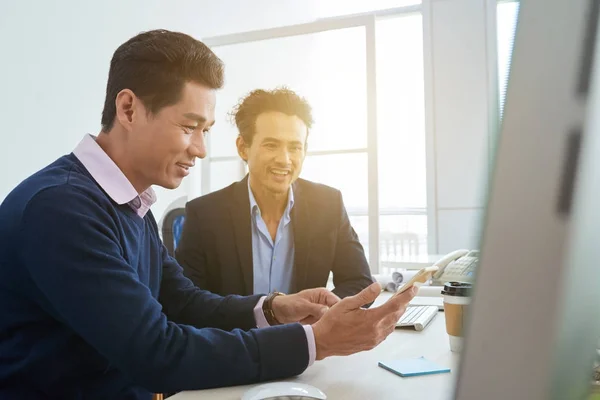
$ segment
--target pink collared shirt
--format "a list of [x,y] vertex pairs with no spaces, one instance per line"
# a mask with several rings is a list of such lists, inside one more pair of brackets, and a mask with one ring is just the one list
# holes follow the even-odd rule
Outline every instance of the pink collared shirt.
[[149,188],[139,195],[131,183],[115,163],[96,142],[94,136],[87,134],[73,151],[74,154],[84,166],[99,185],[118,205],[129,204],[142,219],[156,201],[156,195],[153,189]]
[[[93,178],[104,191],[119,205],[128,204],[136,211],[137,215],[143,218],[156,201],[156,195],[153,189],[149,188],[139,195],[131,183],[115,163],[96,142],[95,137],[89,134],[85,136],[74,150],[73,153],[84,166]],[[312,365],[316,358],[316,345],[313,331],[311,325],[303,325],[307,339],[309,354],[309,361],[308,366]],[[269,326],[262,310],[262,305],[267,296],[262,296],[253,311],[258,329]]]

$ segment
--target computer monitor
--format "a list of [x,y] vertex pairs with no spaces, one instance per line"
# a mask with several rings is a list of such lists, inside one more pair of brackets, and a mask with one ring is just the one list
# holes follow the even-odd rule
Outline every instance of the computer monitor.
[[593,359],[600,328],[600,179],[600,67],[597,36],[598,0],[528,0],[521,2],[501,131],[496,147],[495,165],[490,184],[481,245],[481,256],[476,278],[473,301],[468,318],[465,345],[461,358],[454,396],[457,400],[544,399],[583,399],[590,388]]

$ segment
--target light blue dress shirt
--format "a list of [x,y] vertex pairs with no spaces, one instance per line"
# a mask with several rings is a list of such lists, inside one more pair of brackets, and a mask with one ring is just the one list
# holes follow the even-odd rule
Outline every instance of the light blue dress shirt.
[[294,238],[290,215],[294,202],[293,192],[290,186],[288,197],[288,204],[279,223],[274,242],[272,239],[265,222],[263,221],[260,209],[253,194],[248,179],[248,188],[250,204],[252,237],[253,273],[253,294],[268,293],[275,291],[289,293],[292,288],[294,253]]

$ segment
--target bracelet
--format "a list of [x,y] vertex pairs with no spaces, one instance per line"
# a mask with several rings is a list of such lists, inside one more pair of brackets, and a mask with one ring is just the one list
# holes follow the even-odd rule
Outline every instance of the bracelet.
[[280,292],[275,291],[270,293],[267,297],[263,303],[262,309],[268,324],[272,326],[277,325],[281,325],[281,322],[277,320],[277,319],[272,308],[272,303],[275,297],[286,295]]

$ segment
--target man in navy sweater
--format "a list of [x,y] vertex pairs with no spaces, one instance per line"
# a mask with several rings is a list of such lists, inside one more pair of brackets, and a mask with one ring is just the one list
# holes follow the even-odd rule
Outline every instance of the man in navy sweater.
[[100,133],[97,137],[87,135],[71,154],[65,155],[19,184],[0,205],[0,398],[103,399],[149,399],[152,392],[165,392],[243,384],[298,375],[316,360],[370,349],[380,343],[391,331],[415,292],[395,297],[382,306],[369,310],[360,307],[376,299],[380,289],[376,283],[357,295],[341,300],[324,289],[312,289],[288,296],[277,293],[222,297],[196,288],[161,243],[154,217],[149,209],[156,198],[150,185],[177,188],[197,159],[206,156],[204,138],[214,121],[215,92],[223,83],[223,64],[205,45],[184,34],[159,30],[139,34],[118,47],[111,61]]

